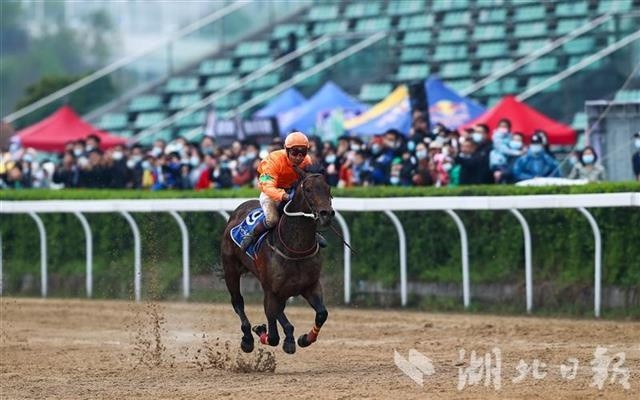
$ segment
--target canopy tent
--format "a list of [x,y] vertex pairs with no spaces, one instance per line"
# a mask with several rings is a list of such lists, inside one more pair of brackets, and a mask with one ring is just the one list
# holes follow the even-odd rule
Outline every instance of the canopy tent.
[[326,115],[330,110],[341,109],[345,115],[351,113],[355,114],[366,111],[368,106],[354,99],[333,82],[329,81],[322,86],[309,100],[299,106],[285,112],[281,113],[277,116],[281,134],[285,135],[293,129],[308,133],[312,131],[316,125],[319,115],[322,113]]
[[13,138],[18,140],[23,147],[31,147],[37,150],[56,152],[60,152],[64,151],[65,145],[69,142],[85,138],[92,133],[101,139],[100,145],[101,149],[106,149],[116,145],[126,143],[126,139],[112,136],[102,131],[81,119],[71,107],[65,105],[49,116],[41,121],[19,131]]
[[425,81],[425,89],[429,106],[429,116],[431,124],[441,123],[450,129],[455,129],[464,124],[483,114],[486,110],[472,100],[462,96],[446,85],[439,79],[432,77]]
[[306,99],[298,90],[292,87],[283,92],[274,98],[264,107],[257,111],[254,115],[254,117],[272,117],[305,103]]
[[406,85],[399,86],[383,100],[375,105],[370,109],[360,115],[345,121],[344,124],[344,129],[355,135],[373,135],[385,132],[390,129],[396,129],[404,134],[408,134],[411,124],[409,93]]
[[484,114],[465,125],[462,128],[470,127],[476,124],[486,124],[493,131],[496,127],[500,119],[507,118],[511,121],[512,127],[512,132],[518,132],[523,133],[527,142],[530,141],[531,137],[536,130],[540,129],[546,132],[549,140],[549,144],[564,145],[573,145],[576,141],[576,136],[575,132],[571,127],[553,120],[524,103],[519,101],[513,95],[507,95],[497,104]]

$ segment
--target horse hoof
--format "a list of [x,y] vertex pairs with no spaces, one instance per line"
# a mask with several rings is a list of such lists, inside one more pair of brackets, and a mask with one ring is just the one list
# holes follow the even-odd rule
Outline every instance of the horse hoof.
[[241,346],[240,346],[243,352],[247,353],[251,353],[254,349],[254,340],[248,341],[244,340],[241,340]]
[[308,341],[308,337],[307,334],[302,334],[304,335],[299,336],[298,341],[297,341],[299,346],[305,348],[303,347],[307,347],[312,343]]
[[267,332],[267,329],[265,324],[261,324],[263,325],[257,325],[252,328],[252,331],[259,337]]
[[288,341],[289,340],[285,340],[283,344],[283,351],[288,354],[294,354],[296,350],[296,345],[294,340]]
[[268,336],[267,341],[268,344],[273,347],[278,346],[280,339],[280,337],[278,336],[274,337],[270,336]]

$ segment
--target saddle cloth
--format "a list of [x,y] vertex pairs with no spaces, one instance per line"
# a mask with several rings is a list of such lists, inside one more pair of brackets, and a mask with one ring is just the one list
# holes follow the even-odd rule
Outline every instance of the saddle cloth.
[[[244,220],[239,224],[230,230],[230,237],[239,248],[244,237],[253,231],[253,230],[259,223],[263,223],[265,219],[264,211],[259,207],[250,211]],[[269,231],[266,231],[248,247],[245,253],[254,260],[257,258],[257,253],[260,249]]]

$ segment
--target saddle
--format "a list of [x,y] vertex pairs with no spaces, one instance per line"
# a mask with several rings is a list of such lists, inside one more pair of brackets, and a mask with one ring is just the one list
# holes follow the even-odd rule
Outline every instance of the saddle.
[[[266,218],[261,206],[250,211],[243,221],[231,229],[230,234],[231,238],[235,244],[239,247],[244,237],[250,234],[258,224],[263,223]],[[249,246],[245,252],[248,256],[254,260],[256,260],[258,251],[260,250],[269,231],[266,231],[256,240]]]

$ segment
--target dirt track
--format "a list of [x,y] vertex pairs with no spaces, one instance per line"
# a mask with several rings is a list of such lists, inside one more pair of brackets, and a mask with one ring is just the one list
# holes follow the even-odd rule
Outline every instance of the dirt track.
[[[563,399],[607,398],[640,398],[640,323],[437,314],[396,311],[380,311],[333,308],[317,343],[292,355],[285,354],[282,349],[256,345],[256,351],[248,356],[241,356],[239,368],[236,354],[240,339],[239,322],[228,304],[170,303],[137,305],[118,301],[44,300],[3,298],[0,352],[0,398],[5,399],[41,398],[174,399],[207,399],[230,398],[257,399],[280,398],[291,399],[414,398],[418,399],[451,398],[544,398]],[[501,388],[498,392],[492,383],[484,387],[485,378],[478,384],[458,389],[459,370],[470,366],[469,352],[475,350],[481,357],[495,347],[501,350]],[[593,376],[590,363],[597,345],[608,347],[608,355],[625,351],[626,359],[622,367],[630,369],[629,390],[624,390],[621,383],[606,382],[602,390],[590,386]],[[431,359],[436,373],[424,377],[423,388],[407,377],[394,365],[394,349],[406,359],[412,347]],[[289,307],[288,315],[296,327],[296,336],[308,330],[313,322],[313,312],[307,307]],[[534,379],[531,370],[521,382],[511,380],[519,375],[517,365],[522,358],[530,367],[536,358],[543,364],[537,372],[547,375],[539,380]],[[570,356],[579,360],[577,375],[572,381],[561,378],[560,367]],[[254,324],[265,322],[260,306],[249,306],[248,314]],[[463,361],[458,360],[461,348],[467,351]],[[277,364],[274,372],[269,372],[274,360]],[[229,341],[230,351],[225,351],[225,341]],[[259,348],[262,360],[256,360]]]

